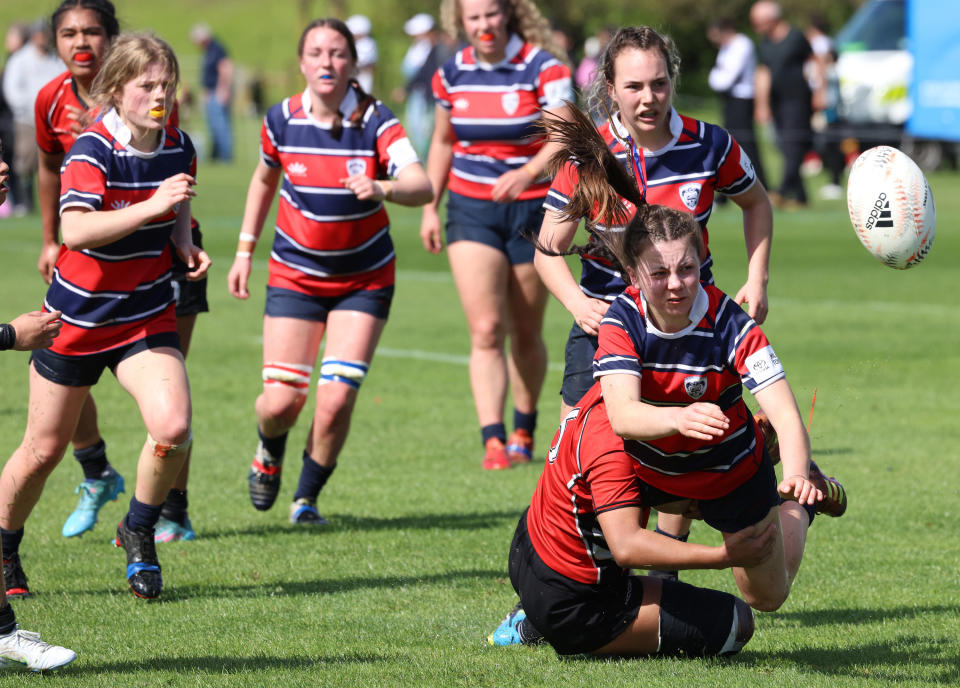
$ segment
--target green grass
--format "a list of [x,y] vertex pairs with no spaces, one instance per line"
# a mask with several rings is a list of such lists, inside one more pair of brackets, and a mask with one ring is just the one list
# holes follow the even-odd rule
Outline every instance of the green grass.
[[[79,651],[75,666],[48,679],[58,685],[476,686],[481,685],[809,686],[956,685],[960,680],[960,579],[958,414],[960,320],[955,305],[957,238],[949,221],[960,209],[957,177],[931,176],[942,227],[926,262],[905,273],[885,268],[860,248],[840,202],[817,204],[805,213],[777,214],[767,331],[782,359],[805,416],[814,389],[818,390],[811,434],[816,457],[850,489],[849,513],[839,520],[820,517],[810,532],[805,561],[788,603],[778,613],[758,615],[757,634],[743,653],[731,661],[563,661],[547,648],[488,649],[481,641],[515,601],[505,570],[508,539],[540,473],[537,464],[491,475],[479,469],[480,449],[464,359],[469,351],[465,325],[444,258],[427,255],[419,245],[417,212],[391,207],[400,270],[393,313],[362,393],[339,469],[321,497],[321,511],[334,525],[320,533],[293,530],[285,521],[311,408],[290,435],[290,465],[280,500],[272,512],[256,513],[248,503],[245,476],[255,441],[253,401],[260,389],[260,337],[266,246],[260,247],[249,303],[229,298],[224,282],[235,245],[250,164],[203,168],[196,207],[214,263],[210,279],[211,314],[200,316],[190,356],[196,438],[190,488],[191,514],[199,540],[159,547],[166,583],[161,602],[137,601],[125,586],[123,553],[110,546],[112,525],[123,515],[128,495],[106,507],[94,532],[69,542],[59,535],[81,473],[69,456],[53,475],[28,524],[21,554],[36,597],[13,604],[23,626]],[[34,268],[39,242],[38,217],[0,221],[4,252],[0,260],[5,319],[39,304],[45,290]],[[130,479],[144,433],[135,406],[108,373],[94,391],[111,460]],[[26,353],[0,355],[4,394],[0,401],[0,454],[14,450],[26,422]],[[560,366],[569,317],[552,301],[545,329],[552,363],[541,407],[538,452],[546,450],[558,415]],[[710,224],[719,284],[734,292],[745,271],[738,212],[725,206]],[[685,573],[685,581],[734,591],[729,571]],[[716,544],[718,537],[701,525],[694,528],[695,540]],[[23,676],[0,674],[0,686],[23,686]]]

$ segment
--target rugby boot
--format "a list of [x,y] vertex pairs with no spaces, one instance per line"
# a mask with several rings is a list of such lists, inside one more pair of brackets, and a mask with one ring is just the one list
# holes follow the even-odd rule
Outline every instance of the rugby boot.
[[127,569],[126,576],[132,592],[138,597],[145,599],[153,599],[159,597],[162,589],[162,580],[161,569],[156,552],[153,529],[141,529],[132,530],[127,528],[124,518],[117,527],[115,546],[125,548],[127,559]]
[[248,476],[248,483],[251,502],[256,509],[262,511],[269,510],[273,505],[279,493],[281,482],[282,458],[277,459],[271,456],[264,446],[263,442],[259,441],[257,448]]
[[516,429],[508,439],[505,451],[512,464],[523,464],[532,462],[533,452],[533,439],[531,435],[528,431],[521,429]]

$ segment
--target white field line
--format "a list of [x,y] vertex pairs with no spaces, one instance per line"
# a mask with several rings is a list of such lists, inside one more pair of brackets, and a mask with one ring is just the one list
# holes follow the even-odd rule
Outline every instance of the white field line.
[[[410,359],[466,366],[469,365],[469,356],[413,349],[400,349],[382,346],[378,346],[374,356],[404,359]],[[563,364],[551,361],[548,365],[548,369],[552,371],[563,371]]]

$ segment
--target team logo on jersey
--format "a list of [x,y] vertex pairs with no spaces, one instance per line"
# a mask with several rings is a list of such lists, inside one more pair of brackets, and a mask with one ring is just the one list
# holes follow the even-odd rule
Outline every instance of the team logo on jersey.
[[348,175],[352,176],[356,175],[365,174],[367,166],[367,160],[360,158],[354,158],[346,161],[346,168]]
[[122,200],[115,200],[111,202],[111,207],[115,210],[117,210],[128,207],[131,205],[130,201]]
[[698,203],[701,191],[701,183],[692,182],[679,186],[678,192],[682,202],[690,211],[694,211]]
[[519,105],[519,93],[512,91],[502,95],[501,100],[501,104],[504,111],[507,115],[512,115],[516,113]]
[[684,386],[685,390],[690,397],[697,400],[703,396],[707,389],[708,383],[706,378],[702,376],[689,376],[684,379]]
[[289,175],[294,176],[303,176],[307,174],[307,169],[306,165],[300,162],[294,162],[288,166],[287,171]]
[[457,98],[453,103],[453,108],[457,110],[467,110],[469,105],[469,101],[465,98]]

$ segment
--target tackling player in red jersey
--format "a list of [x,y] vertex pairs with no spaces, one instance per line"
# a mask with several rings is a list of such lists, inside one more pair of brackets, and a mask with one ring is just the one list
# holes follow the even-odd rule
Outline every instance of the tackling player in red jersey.
[[387,319],[394,288],[395,259],[384,200],[415,207],[433,198],[431,185],[399,121],[388,108],[363,91],[353,77],[359,55],[347,25],[336,19],[317,19],[304,29],[298,47],[300,69],[307,82],[306,90],[272,107],[264,119],[261,136],[261,157],[249,186],[236,258],[228,276],[229,291],[237,298],[247,299],[252,255],[277,188],[282,182],[276,230],[270,256],[264,331],[263,391],[256,401],[259,441],[248,478],[251,501],[259,511],[271,508],[279,492],[287,436],[306,402],[311,375],[322,339],[326,337],[317,390],[315,411],[290,514],[292,523],[309,526],[327,523],[316,509],[317,496],[333,471],[347,437],[351,413]]

